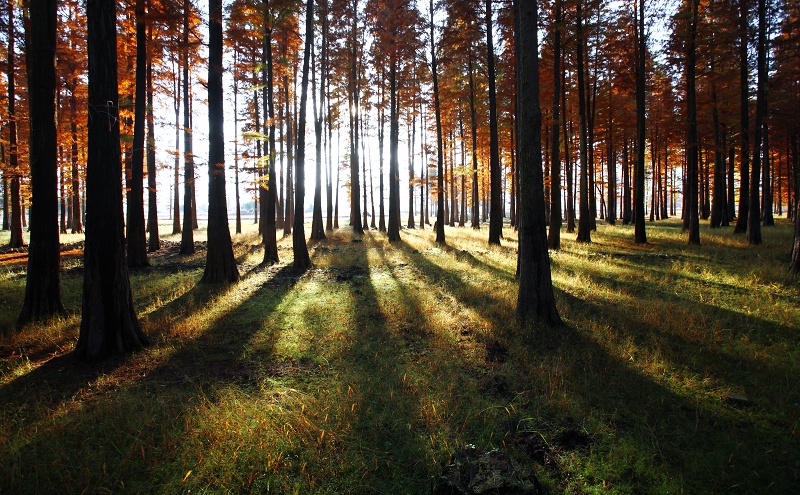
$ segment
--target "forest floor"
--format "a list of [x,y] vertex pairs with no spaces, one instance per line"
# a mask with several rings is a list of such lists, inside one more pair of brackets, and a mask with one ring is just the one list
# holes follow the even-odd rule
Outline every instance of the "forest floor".
[[764,246],[751,247],[730,228],[701,230],[702,247],[688,246],[677,219],[647,224],[649,245],[634,245],[632,227],[599,225],[590,245],[576,244],[573,234],[562,233],[563,249],[551,253],[554,287],[564,327],[522,326],[515,318],[516,233],[506,228],[502,247],[487,246],[487,230],[446,228],[447,247],[436,246],[432,230],[402,230],[402,242],[389,245],[385,234],[371,231],[357,237],[346,227],[309,246],[314,268],[302,273],[291,268],[291,238],[279,240],[280,264],[265,267],[254,231],[234,236],[241,280],[230,286],[199,286],[205,254],[201,241],[195,256],[179,256],[173,235],[150,258],[152,267],[130,272],[134,303],[152,344],[147,350],[93,365],[76,362],[71,353],[78,336],[82,276],[80,236],[64,236],[62,294],[69,313],[45,323],[16,327],[25,285],[25,253],[0,250],[0,493],[432,493],[444,493],[443,467],[453,461],[483,480],[483,486],[505,493],[800,493],[800,284],[787,271],[793,228],[784,218],[777,227],[764,229]]

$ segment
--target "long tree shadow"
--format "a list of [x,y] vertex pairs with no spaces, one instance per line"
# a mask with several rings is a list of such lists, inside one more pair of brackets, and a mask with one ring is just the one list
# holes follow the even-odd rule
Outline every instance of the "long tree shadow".
[[[464,304],[485,315],[509,342],[510,359],[505,367],[507,383],[513,394],[531,396],[531,402],[523,407],[536,410],[557,408],[559,417],[586,417],[586,427],[598,430],[597,435],[619,435],[635,446],[635,455],[644,455],[653,470],[659,465],[678,479],[682,476],[703,490],[743,484],[756,492],[769,486],[795,489],[798,485],[796,438],[792,439],[791,420],[782,428],[766,431],[758,424],[735,413],[725,406],[699,402],[654,379],[610,352],[606,347],[579,329],[567,327],[556,332],[537,330],[532,339],[512,322],[496,320],[493,312],[485,312],[483,302],[464,297],[469,291],[461,276],[453,274],[411,250],[411,257],[431,284],[437,283]],[[785,370],[769,368],[758,362],[738,359],[712,349],[697,349],[697,344],[672,336],[657,336],[676,349],[693,349],[686,354],[678,353],[678,367],[695,366],[691,353],[701,353],[715,372],[727,377],[729,369],[758,370],[765,382],[786,382]],[[602,321],[603,315],[613,310],[588,300],[579,300],[557,289],[559,305],[571,307]],[[740,475],[747,469],[765,477],[776,471],[782,474],[780,479],[759,480],[756,476],[743,482]],[[737,445],[763,445],[761,452],[742,452]],[[644,348],[652,344],[642,333],[637,333],[634,340]],[[621,326],[625,328],[643,328],[643,322],[630,319]],[[536,362],[532,376],[522,372],[532,361]],[[628,473],[610,473],[623,484]],[[534,429],[547,430],[546,421],[539,419]],[[709,476],[703,469],[713,469],[727,466]],[[555,369],[546,368],[553,362],[563,363]],[[640,480],[658,486],[661,480]],[[589,453],[589,458],[603,454],[599,451]],[[513,328],[517,330],[516,334],[502,331]],[[491,270],[487,270],[487,281],[492,279]],[[543,334],[546,342],[536,341]]]
[[[21,428],[17,438],[10,438],[0,444],[1,476],[0,491],[11,493],[40,493],[66,490],[97,492],[125,488],[140,492],[159,491],[170,485],[192,453],[185,452],[188,420],[204,402],[214,402],[218,391],[228,387],[253,389],[274,370],[270,344],[278,336],[262,324],[293,288],[300,275],[290,266],[283,266],[259,279],[256,272],[238,284],[244,293],[207,323],[208,329],[173,346],[164,341],[143,352],[105,363],[99,369],[72,363],[70,355],[58,358],[19,378],[0,391],[4,403],[3,415],[16,414]],[[212,288],[198,287],[181,301],[173,301],[173,309],[191,298],[196,312],[211,309],[202,307],[230,288]],[[7,406],[7,399],[22,396],[31,391],[26,408]],[[258,354],[248,353],[247,348],[256,333],[260,333]],[[91,466],[103,466],[102,470],[90,470]]]
[[339,412],[350,426],[349,433],[339,440],[342,448],[350,452],[347,459],[358,459],[360,464],[342,466],[343,475],[348,481],[346,485],[359,486],[377,493],[424,493],[428,489],[429,477],[425,454],[426,450],[420,425],[420,399],[417,389],[410,385],[413,373],[409,362],[407,341],[393,323],[403,315],[391,314],[398,311],[408,315],[415,310],[404,301],[388,302],[384,291],[375,286],[365,246],[355,251],[355,259],[350,267],[341,267],[335,283],[345,286],[353,302],[353,321],[352,336],[349,343],[336,358],[341,369],[341,388],[347,391],[347,397],[340,397],[346,409]]

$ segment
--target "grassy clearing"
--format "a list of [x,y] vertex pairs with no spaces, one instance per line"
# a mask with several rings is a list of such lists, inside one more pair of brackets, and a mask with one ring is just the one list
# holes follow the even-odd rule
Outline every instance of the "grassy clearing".
[[[24,291],[24,265],[5,263],[0,277],[0,493],[94,492],[173,493],[428,493],[451,454],[466,445],[506,449],[521,469],[535,471],[551,493],[788,493],[800,491],[800,345],[800,290],[785,268],[792,227],[786,222],[764,231],[765,246],[751,249],[728,229],[702,231],[703,247],[688,247],[677,221],[648,224],[649,245],[633,245],[633,228],[600,226],[590,246],[575,244],[567,233],[561,251],[552,253],[554,283],[565,328],[523,327],[514,319],[516,234],[506,229],[502,248],[486,245],[486,230],[447,229],[448,247],[436,247],[432,230],[403,230],[403,242],[392,245],[377,231],[358,236],[343,228],[310,248],[314,268],[302,274],[291,269],[291,238],[279,241],[280,264],[265,267],[253,229],[235,238],[242,281],[228,287],[199,286],[204,253],[186,259],[165,248],[152,258],[154,267],[131,275],[135,301],[144,327],[155,343],[149,350],[92,367],[76,363],[69,354],[77,338],[79,316],[72,315],[19,329],[13,325]],[[62,283],[66,307],[79,312],[81,273],[79,258],[66,261]]]

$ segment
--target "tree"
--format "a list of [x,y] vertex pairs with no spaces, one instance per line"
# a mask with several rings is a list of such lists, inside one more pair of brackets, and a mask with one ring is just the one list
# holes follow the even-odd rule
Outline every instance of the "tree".
[[227,212],[225,181],[224,132],[224,104],[222,80],[223,69],[222,60],[223,43],[222,26],[222,0],[209,0],[209,39],[208,80],[209,136],[209,196],[207,258],[202,283],[229,283],[238,280],[239,275],[234,256],[229,228]]
[[86,0],[88,54],[89,106],[86,187],[87,212],[81,326],[74,353],[78,359],[92,361],[113,355],[141,349],[149,343],[140,326],[133,304],[125,253],[124,226],[122,207],[121,161],[120,156],[116,34],[116,3],[102,0]]
[[30,131],[29,145],[32,195],[31,214],[31,230],[25,296],[19,322],[48,316],[64,310],[60,295],[60,255],[59,228],[54,212],[58,209],[57,180],[57,138],[55,120],[56,74],[55,66],[57,11],[56,0],[31,2],[29,14],[29,29],[27,39],[27,55]]
[[15,2],[9,0],[8,8],[7,84],[8,108],[9,147],[8,170],[10,174],[9,188],[10,196],[3,204],[7,204],[9,198],[11,203],[10,238],[9,247],[16,248],[24,245],[22,229],[22,214],[20,192],[20,174],[18,158],[19,153],[17,140],[18,122],[16,114],[16,86],[15,73],[16,67],[15,62],[16,58],[15,47],[15,23],[14,19],[15,7]]
[[487,66],[489,85],[489,127],[490,149],[490,187],[491,191],[490,204],[489,244],[499,244],[502,236],[503,217],[501,172],[499,154],[497,107],[494,54],[492,28],[492,0],[485,0],[486,31],[487,39]]
[[638,8],[637,37],[636,94],[637,130],[636,153],[636,162],[634,168],[634,215],[635,243],[647,243],[645,227],[645,137],[646,130],[645,81],[646,64],[645,66],[647,48],[645,34],[644,9],[644,0],[638,0]]
[[134,125],[131,172],[127,182],[127,222],[126,226],[127,254],[129,268],[136,268],[148,266],[145,229],[143,193],[143,182],[145,135],[147,53],[145,11],[145,0],[136,0],[136,57]]
[[[749,245],[758,245],[762,243],[759,191],[762,160],[763,128],[767,110],[766,91],[767,74],[766,59],[766,32],[767,28],[766,11],[766,0],[758,0],[758,29],[757,52],[757,84],[756,107],[754,134],[754,147],[750,181],[750,198],[746,237]],[[772,205],[765,205],[766,209]]]
[[321,240],[326,238],[322,214],[322,146],[325,99],[325,90],[327,67],[327,43],[328,37],[327,0],[321,0],[321,6],[320,13],[322,28],[320,72],[319,108],[316,101],[316,78],[312,75],[313,86],[312,90],[313,98],[315,134],[316,169],[311,238],[315,240]]
[[263,194],[263,188],[260,188],[266,204],[261,203],[263,224],[262,235],[262,242],[264,246],[264,263],[275,263],[279,261],[278,256],[276,226],[276,216],[277,186],[275,162],[276,158],[275,133],[275,117],[273,91],[273,67],[272,38],[273,28],[270,18],[270,3],[265,0],[264,5],[263,19],[265,31],[262,47],[262,92],[265,105],[265,123],[268,123],[268,137],[269,151],[268,155],[267,186],[266,195]]
[[194,254],[194,242],[193,238],[194,218],[196,214],[194,206],[194,169],[193,140],[191,128],[191,105],[189,95],[190,80],[189,63],[189,24],[191,12],[190,5],[190,0],[183,0],[183,42],[181,47],[183,68],[183,88],[184,152],[184,205],[182,234],[179,254]]
[[147,70],[146,75],[147,103],[146,114],[147,128],[146,149],[147,153],[146,157],[148,188],[148,251],[157,251],[160,247],[158,219],[157,198],[156,159],[154,117],[154,110],[153,99],[154,95],[153,78],[153,71],[152,24],[148,27],[147,42]]
[[740,18],[739,31],[740,37],[739,41],[740,83],[740,153],[741,157],[740,174],[740,189],[737,221],[734,229],[734,233],[746,232],[748,223],[750,192],[750,162],[749,139],[749,69],[747,56],[748,52],[748,5],[747,0],[739,0],[739,8]]
[[590,195],[587,133],[588,129],[586,120],[587,116],[585,86],[584,52],[586,45],[583,29],[582,8],[583,0],[578,0],[576,12],[576,23],[577,77],[579,108],[580,183],[579,218],[577,241],[583,243],[591,243],[591,224],[589,204],[589,193]]
[[363,234],[362,213],[361,208],[366,205],[361,205],[360,191],[359,156],[359,113],[358,109],[360,98],[360,91],[357,74],[357,68],[359,59],[358,32],[358,0],[353,0],[350,12],[351,26],[348,40],[349,46],[348,53],[349,57],[348,74],[348,94],[350,117],[350,168],[351,180],[350,189],[351,203],[350,224],[356,234]]
[[[307,269],[311,264],[304,233],[305,160],[305,136],[309,67],[313,41],[314,27],[314,0],[307,0],[306,7],[306,21],[305,44],[303,59],[301,89],[299,116],[297,142],[296,167],[294,227],[293,236],[293,251],[294,257],[293,266],[302,269]],[[354,195],[358,197],[358,190]],[[355,220],[360,222],[359,217]]]
[[517,312],[523,321],[538,319],[552,325],[559,325],[561,321],[556,306],[553,292],[544,218],[544,202],[541,145],[541,111],[539,105],[538,30],[538,12],[535,0],[517,0],[516,7],[519,17],[517,37],[520,49],[517,67],[519,90],[517,97],[518,129],[517,149],[519,158],[518,162],[520,178],[519,245],[518,265],[519,285]]
[[688,183],[687,192],[688,198],[687,205],[689,210],[685,213],[689,219],[688,244],[700,245],[698,199],[698,174],[699,148],[697,124],[696,79],[695,75],[697,62],[696,55],[698,16],[699,0],[689,0],[688,10],[689,38],[686,45],[687,52],[685,65],[687,114],[687,146]]
[[560,138],[559,133],[560,119],[561,71],[561,36],[563,17],[562,0],[556,0],[554,7],[554,25],[552,29],[553,37],[553,99],[551,116],[552,120],[551,131],[551,147],[550,226],[548,241],[548,246],[553,249],[560,249],[560,231],[562,224],[562,217],[560,180]]
[[430,32],[431,54],[431,71],[433,83],[434,107],[436,126],[437,152],[437,179],[438,199],[436,229],[436,243],[441,244],[445,244],[444,224],[445,220],[444,193],[443,135],[441,117],[441,110],[438,79],[438,72],[436,50],[434,26],[434,5],[433,0],[430,0]]

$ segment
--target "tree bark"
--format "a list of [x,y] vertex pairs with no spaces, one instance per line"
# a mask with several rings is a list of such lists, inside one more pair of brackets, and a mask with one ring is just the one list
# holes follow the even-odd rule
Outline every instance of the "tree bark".
[[23,215],[21,203],[17,137],[17,121],[15,105],[16,99],[15,64],[15,28],[14,16],[16,2],[8,1],[8,19],[7,81],[9,142],[9,159],[8,163],[10,174],[10,200],[11,204],[10,237],[9,248],[16,248],[24,246],[23,231]]
[[479,209],[480,205],[479,186],[478,168],[477,145],[477,123],[475,99],[474,66],[472,51],[471,49],[468,61],[469,83],[469,97],[471,130],[472,177],[472,229],[480,229],[480,214]]
[[27,54],[28,98],[30,126],[29,148],[32,198],[30,239],[24,303],[18,321],[22,323],[35,319],[44,318],[64,310],[60,294],[60,249],[58,220],[56,214],[58,207],[57,174],[57,139],[55,113],[56,85],[55,57],[56,53],[57,0],[45,0],[30,3],[30,10]]
[[75,89],[78,80],[74,80],[70,97],[71,117],[71,196],[71,206],[70,211],[71,217],[70,222],[72,233],[83,233],[80,190],[79,151],[78,144],[77,103],[75,93]]
[[307,0],[306,7],[306,22],[305,45],[302,72],[300,106],[297,139],[297,151],[295,197],[294,230],[293,235],[293,252],[294,256],[293,267],[301,269],[306,269],[311,266],[311,263],[306,243],[304,231],[305,159],[305,133],[309,67],[314,31],[314,0]]
[[748,51],[748,5],[747,0],[739,0],[739,11],[740,17],[739,34],[740,40],[739,45],[740,79],[740,152],[741,156],[740,177],[740,189],[738,211],[734,233],[747,232],[750,197],[750,161],[749,138],[749,69],[747,57]]
[[174,71],[173,82],[173,94],[174,92],[173,106],[175,121],[175,152],[173,164],[174,171],[173,182],[173,234],[177,234],[182,232],[180,210],[180,186],[179,182],[180,176],[180,109],[181,93],[180,60],[178,66]]
[[686,62],[687,114],[688,119],[687,140],[688,187],[687,189],[688,199],[688,210],[687,214],[689,222],[688,244],[700,245],[698,195],[698,175],[699,147],[697,126],[696,81],[695,75],[696,69],[696,46],[699,0],[691,0],[690,6],[691,10],[689,20],[689,32],[688,49]]
[[397,61],[393,59],[390,63],[389,75],[390,95],[390,118],[389,147],[390,154],[389,173],[389,190],[388,237],[389,242],[396,242],[400,240],[400,236],[399,231],[400,227],[399,180],[399,165],[398,158],[399,136],[399,118],[397,110]]
[[189,97],[189,27],[190,5],[189,0],[184,0],[183,35],[183,45],[182,49],[183,61],[183,90],[184,150],[184,213],[182,235],[179,254],[193,254],[195,250],[193,236],[194,220],[194,173],[193,142],[191,124],[191,109]]
[[[146,75],[147,97],[147,109],[146,113],[147,129],[147,138],[146,142],[147,156],[146,156],[148,180],[148,229],[149,233],[148,242],[148,251],[157,251],[160,247],[157,201],[156,161],[155,138],[153,107],[153,92],[154,94],[152,71],[152,60],[151,51],[147,52],[147,71]],[[152,45],[152,27],[148,29],[148,47]]]
[[[325,92],[325,77],[327,69],[327,29],[328,25],[327,14],[327,0],[322,0],[320,14],[322,25],[322,42],[320,66],[319,110],[317,107],[316,96],[313,97],[316,146],[316,171],[312,224],[310,239],[315,240],[322,240],[326,238],[322,215],[322,148],[323,126],[323,115]],[[313,85],[312,94],[316,95],[316,78],[312,76]]]
[[553,29],[553,55],[554,59],[553,74],[553,91],[551,137],[551,165],[550,208],[550,228],[547,243],[550,249],[560,249],[560,232],[562,224],[561,189],[561,181],[560,138],[559,129],[561,117],[560,113],[561,73],[561,35],[563,19],[562,0],[556,0],[554,5],[555,13],[555,25]]
[[489,112],[490,154],[490,215],[489,244],[499,244],[502,237],[503,220],[502,199],[502,181],[499,152],[497,106],[496,96],[495,70],[492,25],[492,0],[485,0],[486,31],[487,37],[487,59]]
[[441,117],[441,111],[438,78],[438,62],[436,52],[434,25],[434,1],[430,0],[430,16],[431,70],[433,82],[434,110],[436,122],[437,156],[437,184],[438,192],[437,199],[438,203],[437,212],[437,218],[435,227],[436,233],[436,243],[443,245],[446,243],[444,228],[445,217],[444,198],[443,190],[444,186],[444,176],[443,141]]
[[222,0],[209,0],[209,7],[208,103],[209,119],[209,184],[208,235],[206,265],[202,279],[202,283],[229,283],[237,281],[239,276],[233,252],[227,213],[225,178],[224,129],[224,101],[222,81],[223,68],[222,61],[223,42],[222,25]]
[[136,268],[149,266],[147,255],[146,229],[144,216],[143,183],[145,136],[146,78],[147,54],[145,11],[144,0],[136,0],[136,63],[135,78],[134,127],[133,142],[131,152],[131,171],[127,188],[127,223],[126,227],[127,253],[128,268]]
[[757,53],[757,83],[756,110],[754,132],[754,146],[750,182],[750,198],[746,236],[749,245],[758,245],[762,243],[760,206],[759,195],[762,162],[763,128],[767,108],[766,93],[766,81],[767,77],[766,64],[766,0],[758,0],[758,30]]
[[644,0],[638,0],[637,45],[636,92],[637,126],[636,160],[633,177],[634,183],[634,220],[635,242],[639,244],[647,243],[645,224],[645,143],[646,121],[645,93],[646,51],[647,47],[645,38],[644,15]]
[[519,240],[519,287],[517,305],[517,313],[524,322],[536,319],[552,325],[560,324],[561,320],[556,307],[552,285],[549,256],[547,248],[546,231],[543,212],[545,204],[543,186],[541,143],[541,112],[539,104],[538,43],[538,14],[535,0],[517,0],[519,27],[517,38],[521,48],[517,64],[520,91],[517,96],[518,126],[518,135],[517,145],[520,180]]
[[81,326],[74,354],[78,359],[92,361],[113,355],[140,349],[149,343],[141,328],[133,305],[125,253],[120,154],[116,35],[116,3],[100,0],[86,0],[88,67],[88,134],[86,182],[87,213]]
[[[767,121],[767,111],[765,110],[763,129],[762,188],[762,220],[763,226],[774,226],[773,207],[773,199],[772,182],[774,178],[771,170],[771,166],[769,142],[769,125]],[[764,98],[768,98],[766,90]]]
[[263,228],[262,233],[262,243],[264,247],[264,263],[275,263],[279,261],[277,242],[276,210],[277,194],[276,166],[275,119],[273,87],[274,87],[273,72],[272,37],[272,27],[269,23],[269,2],[264,3],[264,13],[265,36],[262,48],[262,58],[264,62],[264,68],[262,72],[263,96],[265,107],[265,122],[268,126],[267,131],[269,149],[267,156],[268,170],[267,187],[265,197],[265,207],[262,211]]
[[[353,1],[350,40],[351,45],[349,81],[350,117],[350,141],[351,151],[350,162],[351,184],[350,190],[351,196],[351,206],[350,223],[355,234],[363,234],[363,226],[361,216],[361,208],[359,166],[359,159],[358,112],[356,108],[359,100],[359,94],[357,78],[357,63],[358,57],[357,34],[357,0]],[[389,229],[391,229],[391,201],[390,204],[390,212]],[[390,178],[390,198],[391,196],[391,176]]]
[[591,243],[591,227],[589,203],[589,171],[587,141],[587,124],[586,119],[587,115],[585,89],[585,77],[584,58],[585,40],[583,30],[582,8],[583,0],[578,0],[577,7],[576,29],[577,71],[577,77],[579,108],[580,184],[579,215],[577,242]]
[[284,221],[284,236],[291,235],[293,223],[294,205],[293,199],[294,191],[294,183],[293,179],[294,173],[294,150],[295,152],[294,144],[293,121],[290,109],[289,89],[288,76],[284,76],[283,80],[285,105],[286,121],[285,125],[286,129],[287,163],[287,170],[286,193]]

